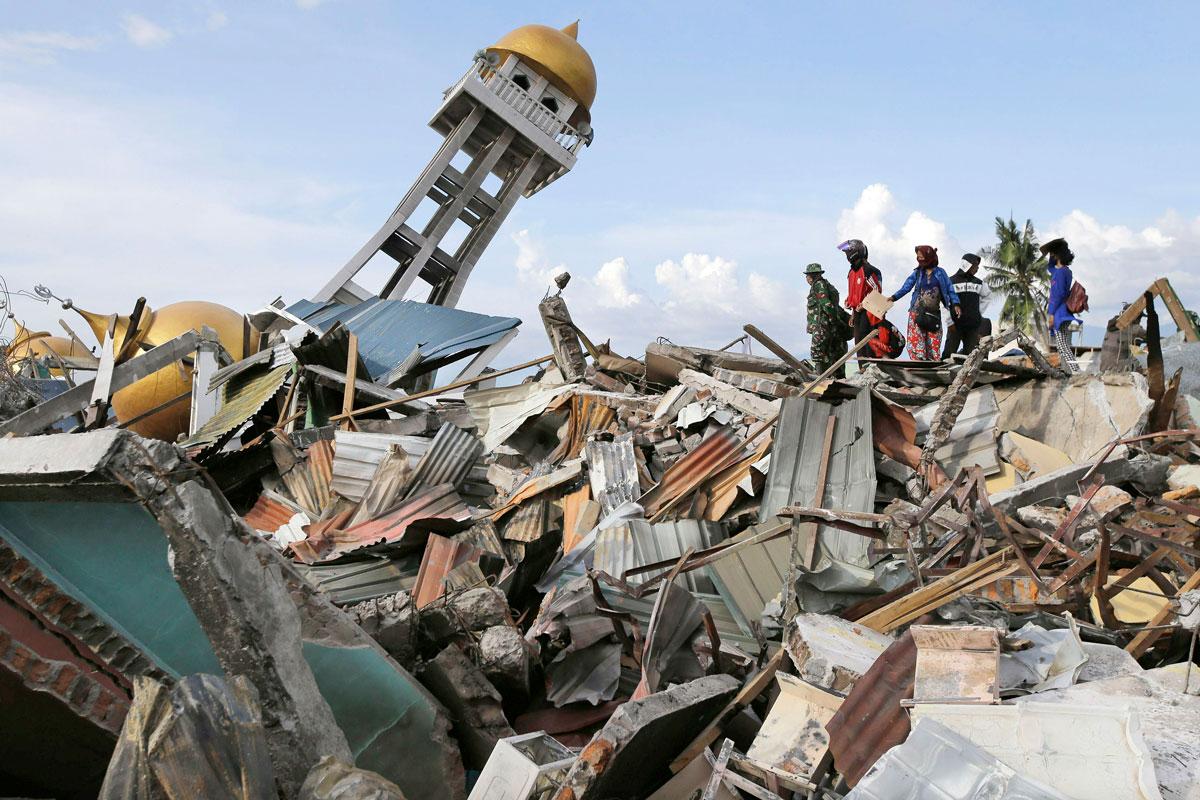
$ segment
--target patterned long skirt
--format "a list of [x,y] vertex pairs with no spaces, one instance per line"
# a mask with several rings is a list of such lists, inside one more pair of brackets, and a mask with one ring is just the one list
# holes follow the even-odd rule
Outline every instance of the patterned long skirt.
[[921,329],[917,322],[917,311],[910,311],[907,332],[907,344],[909,359],[917,361],[935,361],[941,359],[942,332],[940,327],[934,331],[926,331]]

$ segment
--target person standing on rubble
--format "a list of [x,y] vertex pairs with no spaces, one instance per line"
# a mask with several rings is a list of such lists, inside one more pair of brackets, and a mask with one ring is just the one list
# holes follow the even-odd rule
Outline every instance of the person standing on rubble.
[[[805,269],[806,280],[809,285],[807,312],[807,331],[811,336],[811,356],[818,374],[822,374],[847,352],[846,340],[849,335],[847,314],[840,308],[838,292],[824,276],[822,265],[812,262]],[[846,371],[844,363],[830,376],[836,378],[846,378]]]
[[962,355],[970,354],[977,346],[984,331],[984,321],[983,313],[990,299],[990,288],[977,275],[981,262],[980,256],[972,252],[962,255],[962,266],[950,279],[954,289],[960,299],[961,313],[958,319],[949,318],[942,356],[943,361],[961,349]]
[[893,302],[911,292],[907,339],[910,358],[916,361],[935,361],[940,359],[942,334],[940,309],[943,305],[951,311],[951,318],[956,322],[961,318],[961,301],[945,271],[939,267],[936,247],[920,245],[915,248],[917,265],[900,289],[890,297]]
[[844,254],[850,265],[848,280],[848,292],[845,305],[850,311],[854,342],[859,343],[882,321],[862,308],[862,301],[872,290],[882,292],[882,273],[868,262],[868,248],[861,240],[851,239],[841,243],[838,247]]
[[1073,284],[1073,274],[1070,266],[1073,262],[1074,255],[1070,250],[1065,239],[1058,238],[1042,245],[1040,249],[1043,254],[1048,256],[1048,263],[1052,277],[1047,312],[1050,323],[1050,334],[1060,357],[1062,368],[1074,373],[1080,370],[1073,351],[1071,341],[1071,326],[1082,322],[1068,309],[1068,300]]

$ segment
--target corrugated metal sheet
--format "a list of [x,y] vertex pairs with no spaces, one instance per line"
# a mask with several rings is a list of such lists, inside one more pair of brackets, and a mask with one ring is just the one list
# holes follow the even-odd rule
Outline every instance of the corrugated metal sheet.
[[[712,616],[723,645],[730,644],[751,655],[756,655],[759,651],[758,642],[751,636],[744,633],[720,596],[711,594],[696,594],[697,599],[701,601]],[[601,587],[607,602],[615,609],[629,613],[637,620],[644,632],[651,616],[656,595],[652,595],[640,599],[632,597],[610,587]]]
[[290,522],[293,516],[303,510],[298,507],[287,502],[281,497],[272,492],[263,492],[256,501],[253,507],[243,516],[243,520],[251,527],[261,532],[269,534],[274,532],[284,525]]
[[[790,540],[787,535],[747,547],[718,559],[709,565],[710,575],[719,593],[726,601],[746,634],[750,634],[752,624],[759,624],[765,606],[782,591],[788,569]],[[733,537],[732,541],[739,542],[752,538],[779,523],[773,518],[772,521],[754,526]]]
[[232,381],[226,385],[224,401],[217,413],[188,438],[179,444],[181,448],[188,449],[198,448],[206,452],[225,443],[237,430],[267,404],[280,391],[292,369],[290,364],[266,370],[257,376],[246,376],[244,381]]
[[340,564],[327,564],[307,565],[300,563],[294,564],[302,577],[311,585],[326,595],[336,605],[347,605],[410,590],[415,583],[420,560],[414,556],[400,559],[383,558]]
[[917,651],[911,634],[907,631],[883,653],[857,682],[826,727],[830,737],[829,744],[837,770],[843,774],[850,786],[855,786],[871,766],[890,748],[901,743],[907,738],[910,728],[910,720],[900,701],[913,698]]
[[372,298],[356,305],[333,303],[320,304],[301,299],[286,310],[322,331],[326,331],[339,321],[358,337],[360,353],[369,370],[381,383],[390,384],[395,376],[390,375],[417,350],[422,372],[477,352],[499,341],[522,322],[516,318],[491,316],[407,300],[387,300]]
[[[1000,418],[1000,409],[992,386],[983,386],[969,393],[947,441],[935,454],[935,458],[949,476],[955,476],[963,467],[975,465],[980,466],[988,477],[1001,471],[997,442],[997,428]],[[912,414],[917,427],[918,443],[927,435],[939,404],[935,402],[921,407]]]
[[282,340],[270,348],[260,351],[220,369],[214,373],[210,381],[207,391],[212,392],[233,378],[252,368],[260,365],[266,367],[278,367],[291,364],[296,362],[296,357],[290,345]]
[[531,542],[540,539],[547,531],[549,503],[545,498],[534,498],[520,505],[505,523],[502,536],[505,540],[525,542]]
[[[333,491],[347,499],[360,500],[370,480],[389,446],[396,445],[408,453],[414,468],[432,445],[433,439],[418,436],[356,432],[338,430],[335,434],[334,456],[330,469],[330,479]],[[476,462],[471,467],[460,489],[461,494],[473,497],[489,497],[494,491],[487,479],[486,466]]]
[[572,396],[570,400],[570,408],[567,433],[561,438],[560,443],[550,457],[551,461],[558,462],[565,459],[578,457],[583,449],[589,435],[601,431],[612,429],[616,418],[615,409],[589,394],[579,393]]
[[602,516],[606,516],[623,503],[635,501],[641,492],[631,432],[615,437],[614,441],[589,441],[584,448],[584,455],[588,467],[592,496],[601,504]]
[[[621,578],[624,572],[633,568],[679,558],[690,548],[702,550],[718,543],[725,537],[721,524],[697,520],[681,520],[651,524],[643,520],[634,520],[627,523],[599,531],[596,538],[593,567],[614,577]],[[707,567],[681,574],[687,588],[694,593],[714,594],[716,590]],[[630,584],[638,585],[655,573],[643,573],[627,579]]]
[[421,608],[444,594],[445,590],[443,580],[452,569],[471,560],[477,560],[483,552],[460,540],[432,534],[428,538],[412,593],[412,597],[415,607]]
[[406,496],[411,496],[429,486],[446,483],[459,487],[483,453],[483,442],[471,433],[460,428],[451,423],[444,423],[414,468]]
[[713,432],[697,447],[674,463],[665,473],[659,483],[643,494],[639,501],[648,517],[652,517],[664,509],[675,499],[691,492],[707,478],[740,453],[745,444],[728,428],[722,427]]
[[[774,446],[760,513],[760,521],[768,521],[782,508],[791,505],[810,506],[815,498],[828,419],[832,414],[836,421],[821,507],[830,509],[873,512],[876,487],[870,394],[868,390],[859,390],[855,397],[836,406],[809,398],[793,397],[784,400],[774,439]],[[869,538],[820,525],[817,573],[829,571],[825,585],[818,574],[810,575],[807,581],[824,590],[864,588],[844,585],[849,580],[871,580],[870,574],[847,575],[840,565],[863,570],[870,565]]]
[[309,539],[292,544],[293,550],[299,558],[307,563],[326,561],[373,546],[383,544],[397,546],[411,523],[426,519],[466,520],[471,514],[451,485],[445,484],[429,488],[422,494],[409,499],[393,510],[381,516],[342,530],[326,529],[310,534]]

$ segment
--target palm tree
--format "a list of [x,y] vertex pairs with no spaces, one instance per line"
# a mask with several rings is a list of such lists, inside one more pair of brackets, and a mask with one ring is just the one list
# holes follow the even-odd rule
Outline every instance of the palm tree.
[[982,248],[981,253],[990,271],[985,280],[989,288],[1006,296],[1000,317],[1001,328],[1016,328],[1044,342],[1048,336],[1045,309],[1049,275],[1046,258],[1041,254],[1032,222],[1028,219],[1020,231],[1011,217],[1006,221],[999,217],[994,218],[998,245]]

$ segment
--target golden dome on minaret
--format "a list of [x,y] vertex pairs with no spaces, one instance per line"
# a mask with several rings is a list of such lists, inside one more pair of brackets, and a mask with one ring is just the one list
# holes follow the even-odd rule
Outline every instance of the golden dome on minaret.
[[[200,301],[184,301],[165,306],[155,311],[145,308],[133,338],[142,349],[153,347],[167,342],[188,330],[200,330],[204,325],[214,329],[220,342],[236,362],[245,356],[243,345],[243,317],[238,312],[218,304]],[[112,409],[120,421],[131,420],[190,391],[192,383],[192,369],[182,362],[176,362],[114,393],[111,400]],[[145,437],[174,441],[180,433],[187,433],[191,406],[189,400],[181,400],[132,424],[129,428]],[[99,342],[104,343],[109,317],[74,308],[86,320]],[[114,339],[119,345],[129,324],[129,317],[119,316]]]
[[[88,357],[92,354],[78,343],[65,337],[55,336],[45,331],[30,331],[14,320],[15,330],[7,350],[7,356],[10,364],[14,364],[22,359],[43,357],[52,353],[62,358],[79,357]],[[61,369],[54,367],[52,362],[51,375],[61,375]]]
[[595,99],[597,82],[596,71],[590,56],[577,41],[578,25],[577,21],[560,30],[549,26],[537,24],[526,25],[509,32],[487,50],[502,56],[511,53],[528,62],[561,90],[578,102],[584,119],[588,119],[591,106]]

